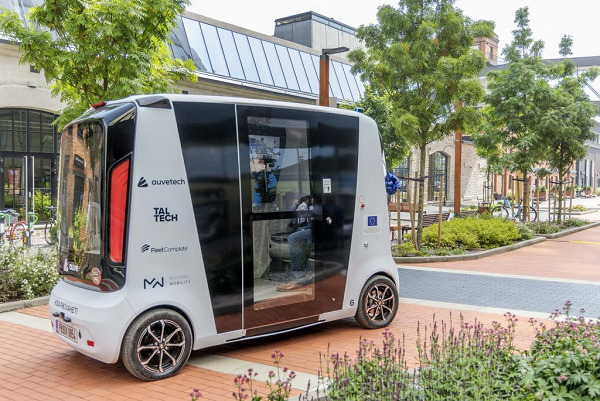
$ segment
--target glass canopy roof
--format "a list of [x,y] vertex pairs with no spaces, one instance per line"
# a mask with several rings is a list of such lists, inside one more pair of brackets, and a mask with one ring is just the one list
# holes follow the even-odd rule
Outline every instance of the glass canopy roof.
[[[178,21],[178,25],[170,35],[172,41],[171,48],[174,57],[182,60],[193,59],[198,71],[291,91],[319,96],[319,56],[306,52],[217,26],[187,18],[182,16]],[[330,60],[330,85],[329,96],[333,96],[342,101],[358,101],[364,93],[362,82],[350,72],[351,65]]]

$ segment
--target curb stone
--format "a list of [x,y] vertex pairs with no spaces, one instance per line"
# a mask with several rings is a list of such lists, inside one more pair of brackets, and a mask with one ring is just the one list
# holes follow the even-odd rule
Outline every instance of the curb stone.
[[553,239],[558,238],[564,236],[591,228],[595,227],[600,226],[600,222],[595,222],[584,226],[571,228],[556,233],[550,234],[536,234],[536,236],[543,237],[549,239]]
[[395,257],[393,258],[396,263],[401,263],[405,264],[410,263],[425,263],[436,262],[457,261],[474,260],[511,251],[523,247],[535,244],[547,240],[543,237],[538,237],[531,239],[505,246],[482,251],[459,255],[436,256],[418,257]]
[[0,303],[0,313],[2,313],[26,308],[48,304],[50,296],[45,296],[43,297],[25,300],[21,300],[3,303]]
[[523,247],[536,244],[544,241],[547,239],[552,239],[564,236],[591,228],[600,226],[600,222],[594,222],[581,227],[576,227],[564,230],[558,233],[552,234],[536,234],[535,238],[528,240],[505,246],[468,254],[458,255],[439,256],[417,257],[395,257],[393,258],[396,263],[401,263],[405,264],[414,263],[427,263],[436,262],[457,261],[474,260],[486,257],[511,251]]

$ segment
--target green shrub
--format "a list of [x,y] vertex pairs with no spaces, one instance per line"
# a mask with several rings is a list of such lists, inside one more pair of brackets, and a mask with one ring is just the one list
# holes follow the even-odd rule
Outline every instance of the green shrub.
[[[454,219],[442,223],[442,227],[441,246],[450,249],[462,248],[471,249],[476,249],[483,248],[488,249],[511,244],[522,238],[514,222],[506,220],[489,218],[471,218]],[[424,245],[432,247],[437,246],[438,236],[438,225],[434,224],[424,228],[422,240]]]
[[580,219],[566,219],[561,222],[561,226],[563,229],[566,228],[581,227],[591,223],[590,222],[586,220]]
[[12,248],[8,246],[3,246],[0,250],[0,302],[4,302],[25,299],[30,299],[41,296],[49,295],[53,287],[59,278],[56,268],[56,256],[55,252],[45,253],[40,251],[31,255],[27,255],[27,249],[23,247],[19,248]]
[[558,224],[551,222],[530,222],[524,224],[536,234],[553,234],[558,232],[562,229]]
[[554,327],[548,328],[542,324],[536,327],[536,336],[530,348],[528,360],[529,371],[523,382],[536,394],[536,399],[561,400],[595,400],[600,399],[600,321],[586,321],[583,316],[575,317],[570,315],[571,302],[567,302],[561,314],[557,310],[553,315]]
[[517,228],[521,236],[521,240],[527,240],[532,239],[535,237],[535,233],[527,224],[521,223],[517,223]]

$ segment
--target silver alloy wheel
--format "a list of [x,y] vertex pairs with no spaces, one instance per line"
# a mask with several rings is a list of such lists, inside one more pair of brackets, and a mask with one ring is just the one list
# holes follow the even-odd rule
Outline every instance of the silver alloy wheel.
[[378,283],[372,287],[367,294],[366,314],[373,323],[380,323],[387,322],[389,318],[394,316],[396,298],[394,292],[391,287],[384,283]]
[[175,321],[164,319],[154,321],[148,325],[139,338],[137,346],[137,355],[139,362],[147,371],[158,373],[164,373],[175,367],[179,361],[185,354],[184,350],[186,342],[185,333]]

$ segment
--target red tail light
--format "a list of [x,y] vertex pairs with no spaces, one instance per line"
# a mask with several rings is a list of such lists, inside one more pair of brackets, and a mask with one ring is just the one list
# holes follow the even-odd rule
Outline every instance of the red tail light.
[[129,170],[130,162],[128,158],[112,169],[110,180],[111,184],[110,191],[109,216],[109,255],[111,260],[116,263],[123,263],[123,251],[125,231],[125,222],[127,203],[127,198],[129,178]]

